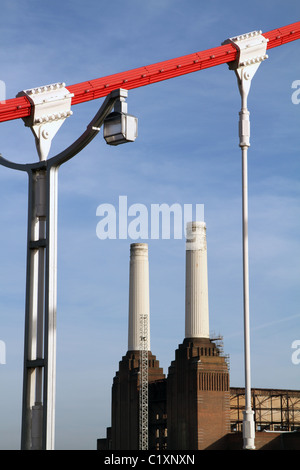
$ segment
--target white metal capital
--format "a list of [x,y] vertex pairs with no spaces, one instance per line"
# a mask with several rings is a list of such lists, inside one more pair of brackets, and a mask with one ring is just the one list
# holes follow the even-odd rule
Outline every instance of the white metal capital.
[[55,135],[67,117],[68,117],[72,114],[71,107],[71,99],[73,96],[65,87],[65,83],[58,83],[22,91],[16,96],[21,96],[26,95],[32,105],[32,111],[30,116],[23,119],[26,126],[30,127],[35,137],[38,154],[41,161],[46,160],[50,150],[52,140]]
[[231,70],[235,70],[238,80],[239,86],[241,93],[248,95],[250,89],[251,81],[261,62],[268,58],[266,52],[268,39],[263,36],[261,31],[254,31],[249,33],[230,38],[224,41],[222,44],[226,44],[230,43],[237,49],[238,53],[236,61],[229,63],[229,67]]
[[230,43],[237,49],[239,53],[236,60],[233,62],[229,63],[229,69],[235,69],[250,66],[254,71],[253,76],[260,63],[267,58],[266,51],[268,39],[263,36],[261,31],[255,31],[230,38],[224,41],[222,44],[226,44]]
[[249,33],[227,39],[223,44],[232,44],[238,51],[237,59],[233,62],[229,63],[229,69],[234,70],[237,78],[240,93],[242,101],[242,106],[240,114],[239,133],[241,147],[250,147],[250,127],[249,112],[247,108],[247,100],[252,80],[261,62],[268,58],[266,52],[268,40],[263,36],[261,31],[254,31]]

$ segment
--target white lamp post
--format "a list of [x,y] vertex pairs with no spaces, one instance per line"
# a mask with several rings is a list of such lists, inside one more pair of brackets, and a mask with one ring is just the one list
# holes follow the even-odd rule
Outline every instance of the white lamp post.
[[238,56],[236,61],[229,64],[229,68],[235,71],[241,98],[241,107],[239,125],[239,136],[240,140],[239,145],[242,151],[242,208],[243,230],[243,282],[244,304],[244,350],[245,372],[245,407],[243,421],[243,449],[255,449],[255,433],[254,414],[251,404],[251,379],[250,356],[250,326],[249,303],[249,266],[248,243],[248,172],[247,153],[250,146],[250,127],[249,112],[247,106],[247,99],[250,89],[251,81],[261,62],[267,58],[266,51],[268,40],[261,34],[261,30],[249,33],[226,40],[223,44],[230,43],[234,45],[238,51]]
[[[24,119],[26,126],[30,127],[34,134],[40,161],[35,163],[27,164],[14,163],[0,157],[0,164],[9,168],[27,172],[29,179],[28,206],[28,226],[26,292],[24,352],[23,399],[22,418],[21,449],[38,449],[49,450],[54,449],[56,363],[56,317],[57,295],[57,216],[58,170],[60,166],[81,151],[98,133],[106,117],[118,101],[124,102],[128,92],[122,89],[113,91],[106,99],[84,133],[69,147],[59,154],[47,160],[52,139],[66,118],[72,114],[70,110],[72,97],[63,84],[55,84],[19,93],[27,96],[33,105],[30,117]],[[124,136],[122,143],[129,141]]]

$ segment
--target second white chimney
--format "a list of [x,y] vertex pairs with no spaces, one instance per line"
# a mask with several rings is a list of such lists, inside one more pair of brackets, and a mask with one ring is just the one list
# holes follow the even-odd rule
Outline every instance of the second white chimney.
[[141,318],[145,319],[147,327],[147,331],[148,341],[147,340],[148,351],[150,351],[150,324],[149,315],[150,311],[149,290],[149,272],[148,249],[148,245],[144,243],[135,243],[130,245],[130,268],[129,291],[129,311],[128,334],[128,351],[136,351],[140,350],[141,340]]
[[206,232],[206,224],[203,222],[188,222],[186,230],[186,287],[185,310],[185,338],[209,338],[209,318],[208,295],[207,253]]

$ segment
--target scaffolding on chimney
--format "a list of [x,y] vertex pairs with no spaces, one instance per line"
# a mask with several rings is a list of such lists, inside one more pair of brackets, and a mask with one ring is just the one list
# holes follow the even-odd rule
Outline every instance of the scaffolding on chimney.
[[139,370],[140,374],[139,399],[139,450],[148,450],[148,315],[140,315],[140,359]]
[[229,371],[230,369],[230,358],[229,354],[224,354],[224,347],[223,336],[219,334],[220,335],[216,335],[214,332],[210,334],[210,337],[211,341],[215,343],[219,352],[219,355],[225,358],[226,363]]

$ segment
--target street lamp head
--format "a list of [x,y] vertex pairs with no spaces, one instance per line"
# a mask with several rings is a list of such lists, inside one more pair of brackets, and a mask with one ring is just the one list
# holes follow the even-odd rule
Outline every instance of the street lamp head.
[[109,145],[114,145],[114,146],[128,142],[134,142],[137,136],[138,132],[138,119],[134,116],[127,113],[127,104],[125,100],[124,96],[120,96],[116,102],[114,106],[114,111],[107,116],[104,121],[103,130],[103,134],[104,138]]

